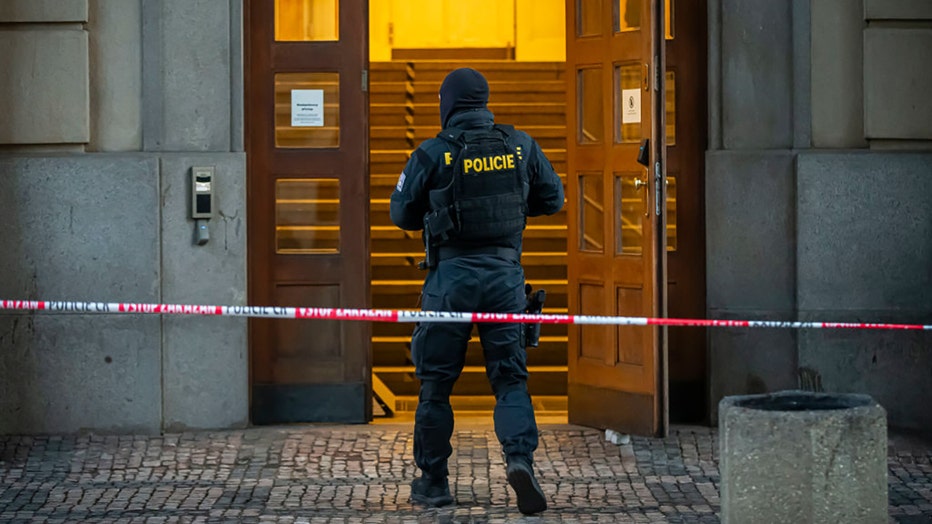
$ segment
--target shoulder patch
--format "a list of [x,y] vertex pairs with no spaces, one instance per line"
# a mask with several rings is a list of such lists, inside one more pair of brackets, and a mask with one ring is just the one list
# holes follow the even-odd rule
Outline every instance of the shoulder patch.
[[396,185],[396,186],[395,190],[399,192],[403,190],[404,184],[406,177],[406,175],[404,171],[403,171],[400,176]]

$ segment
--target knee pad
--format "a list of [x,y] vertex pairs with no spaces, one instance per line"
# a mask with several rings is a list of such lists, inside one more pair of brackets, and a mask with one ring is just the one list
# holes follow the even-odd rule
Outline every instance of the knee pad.
[[449,398],[452,392],[453,387],[453,383],[446,383],[431,381],[422,381],[419,396],[419,401],[424,402],[440,402],[444,403],[449,402]]
[[494,393],[497,398],[505,396],[513,392],[526,392],[527,390],[526,382],[510,382],[506,383],[492,383],[491,385]]

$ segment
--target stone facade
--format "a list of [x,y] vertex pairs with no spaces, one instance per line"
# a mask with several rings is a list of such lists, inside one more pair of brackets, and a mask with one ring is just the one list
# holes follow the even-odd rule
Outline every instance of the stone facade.
[[[38,1],[12,0],[0,5],[0,49],[7,73],[0,82],[0,181],[0,296],[12,299],[71,300],[245,305],[246,299],[245,154],[243,150],[241,2],[230,0],[72,0]],[[156,432],[199,428],[242,427],[248,423],[248,358],[245,320],[147,316],[127,317],[68,314],[19,314],[0,312],[0,433],[48,433],[86,430]],[[195,246],[189,184],[191,166],[215,166],[215,207],[209,244]]]
[[[711,0],[709,6],[710,143],[706,164],[708,314],[713,318],[747,318],[914,323],[932,323],[932,154],[932,125],[927,94],[932,91],[932,68],[918,59],[932,49],[932,10],[927,2],[907,0]],[[719,330],[710,332],[711,409],[723,396],[762,393],[801,387],[818,391],[869,394],[888,410],[891,427],[932,429],[932,413],[923,406],[932,391],[932,377],[926,371],[932,366],[932,338],[928,332],[776,331]]]

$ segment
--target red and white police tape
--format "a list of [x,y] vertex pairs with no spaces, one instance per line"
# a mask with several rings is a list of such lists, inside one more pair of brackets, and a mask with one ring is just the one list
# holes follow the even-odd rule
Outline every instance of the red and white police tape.
[[495,323],[531,323],[593,325],[633,325],[766,328],[815,329],[932,330],[932,325],[910,324],[843,322],[818,322],[665,318],[574,315],[457,312],[297,307],[232,306],[86,302],[68,301],[34,301],[0,300],[0,310],[25,310],[69,313],[102,314],[162,314],[245,317],[292,319],[317,319],[408,323],[412,322]]

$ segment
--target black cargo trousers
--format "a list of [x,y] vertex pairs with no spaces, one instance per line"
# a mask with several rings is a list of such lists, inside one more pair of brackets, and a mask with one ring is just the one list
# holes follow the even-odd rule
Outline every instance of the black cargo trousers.
[[[412,336],[412,356],[421,385],[414,437],[414,455],[417,466],[430,478],[445,478],[448,474],[448,459],[452,453],[450,441],[455,423],[449,399],[455,383],[463,370],[472,324],[423,322],[417,325]],[[478,330],[485,360],[487,376],[495,396],[494,427],[506,458],[518,457],[531,464],[538,442],[538,430],[527,386],[528,370],[522,334],[524,324],[478,323]],[[486,312],[520,313],[525,310],[524,272],[519,262],[489,255],[471,255],[442,260],[428,274],[423,285],[421,309],[427,311]]]

